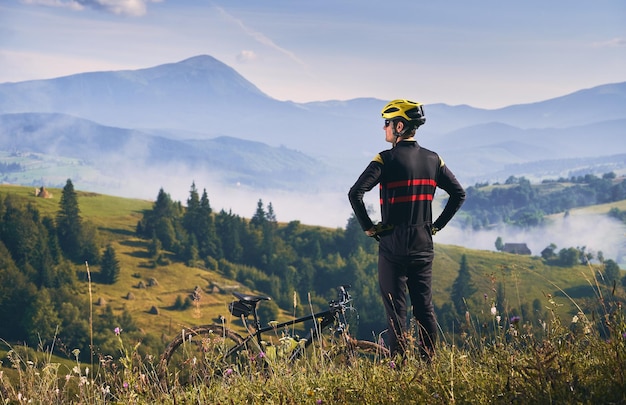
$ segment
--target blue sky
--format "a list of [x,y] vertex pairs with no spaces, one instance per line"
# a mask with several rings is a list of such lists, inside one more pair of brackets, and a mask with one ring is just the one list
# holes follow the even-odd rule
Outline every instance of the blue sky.
[[211,55],[232,67],[271,97],[299,102],[370,97],[383,99],[408,98],[427,103],[468,104],[476,107],[493,108],[548,99],[602,84],[626,81],[626,0],[566,1],[561,0],[512,2],[499,0],[430,2],[419,0],[376,1],[220,0],[0,0],[0,83],[49,78],[89,71],[137,69],[178,61],[201,54]]

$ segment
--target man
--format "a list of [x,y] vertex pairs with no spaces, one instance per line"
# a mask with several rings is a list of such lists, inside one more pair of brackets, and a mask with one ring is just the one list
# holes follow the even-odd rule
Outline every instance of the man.
[[[465,191],[443,161],[436,153],[422,147],[413,139],[417,128],[426,122],[422,105],[412,101],[399,99],[391,101],[383,109],[385,140],[393,145],[391,149],[386,150],[377,154],[349,191],[349,199],[356,217],[366,234],[379,240],[379,254],[378,269],[379,283],[389,327],[389,342],[392,355],[403,355],[406,348],[407,286],[415,318],[419,324],[420,355],[428,360],[432,356],[437,334],[431,287],[434,252],[432,236],[449,222],[465,200]],[[380,183],[381,224],[373,225],[363,202],[363,195]],[[449,198],[440,216],[432,223],[432,201],[437,186],[449,193]]]

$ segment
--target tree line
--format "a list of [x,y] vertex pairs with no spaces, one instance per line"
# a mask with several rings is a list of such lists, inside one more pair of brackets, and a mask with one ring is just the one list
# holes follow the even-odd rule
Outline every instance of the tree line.
[[[97,228],[81,217],[78,201],[72,182],[68,180],[62,192],[58,210],[55,217],[44,216],[30,203],[26,203],[10,194],[0,200],[0,287],[0,337],[6,341],[23,342],[31,347],[48,346],[54,342],[57,349],[89,348],[92,333],[94,344],[105,351],[113,353],[117,344],[110,332],[115,326],[120,326],[130,333],[138,331],[129,313],[115,315],[110,307],[106,307],[90,321],[90,304],[85,295],[80,293],[79,276],[87,272],[86,264],[99,265],[101,270],[93,276],[97,282],[114,283],[120,270],[113,247],[107,245],[102,253]],[[82,264],[84,271],[77,271]]]
[[[529,227],[538,225],[542,223],[546,215],[567,211],[574,208],[618,201],[626,199],[626,182],[624,178],[617,178],[615,174],[611,172],[598,177],[591,174],[555,180],[544,180],[541,186],[532,185],[528,179],[521,177],[510,176],[505,182],[503,186],[497,184],[491,187],[486,183],[467,188],[467,198],[462,211],[466,219],[464,225],[476,229],[484,228],[499,223],[507,223],[522,227]],[[544,191],[552,184],[556,185],[570,183],[565,187],[557,187],[553,190]]]
[[336,287],[342,284],[352,284],[359,309],[360,329],[364,331],[380,326],[384,321],[380,308],[376,271],[376,242],[364,234],[354,217],[348,219],[346,228],[333,229],[302,225],[298,220],[284,224],[278,223],[272,204],[258,200],[256,210],[249,220],[224,209],[213,213],[206,190],[201,193],[193,183],[185,206],[171,199],[169,194],[160,189],[152,208],[144,213],[136,228],[137,235],[149,241],[148,253],[154,266],[168,265],[165,252],[173,253],[175,258],[192,266],[219,272],[226,277],[237,281],[249,288],[260,291],[270,296],[280,308],[293,309],[294,291],[300,303],[295,309],[299,315],[310,312],[309,301],[316,310],[326,306],[329,298],[334,297]]

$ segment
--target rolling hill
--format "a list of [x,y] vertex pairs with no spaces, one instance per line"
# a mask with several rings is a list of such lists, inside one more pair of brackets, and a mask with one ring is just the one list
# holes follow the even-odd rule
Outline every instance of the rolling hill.
[[[176,261],[164,266],[151,267],[147,252],[147,241],[135,236],[135,227],[144,210],[151,208],[152,201],[129,199],[79,191],[78,198],[82,217],[96,226],[99,230],[103,243],[112,243],[121,265],[121,275],[114,285],[92,284],[92,300],[96,313],[100,313],[105,305],[110,305],[114,312],[129,311],[143,332],[158,336],[175,334],[181,325],[211,323],[220,316],[229,317],[227,305],[232,299],[229,290],[251,291],[245,284],[227,278],[219,271],[190,267]],[[468,249],[458,246],[437,244],[433,290],[435,305],[440,306],[450,301],[451,286],[458,272],[461,256],[465,255],[476,290],[475,296],[467,299],[470,311],[475,313],[488,312],[499,288],[507,290],[506,308],[501,308],[504,313],[537,300],[549,307],[547,295],[555,298],[559,306],[552,309],[566,319],[576,312],[576,306],[594,300],[596,289],[593,282],[596,269],[590,266],[567,268],[546,265],[540,258],[498,252]],[[0,196],[10,194],[33,205],[44,215],[54,216],[62,190],[52,189],[53,199],[35,198],[32,188],[0,185]],[[193,293],[196,288],[200,288],[202,297],[198,304],[184,311],[175,310],[173,306],[178,296],[184,297]],[[89,297],[88,283],[83,279],[79,286],[81,293]],[[280,317],[287,317],[292,309],[284,307]],[[355,306],[359,306],[358,291],[355,291]],[[98,266],[92,266],[90,272],[99,272]],[[154,307],[158,310],[157,315],[151,312]],[[359,280],[344,280],[356,284]]]

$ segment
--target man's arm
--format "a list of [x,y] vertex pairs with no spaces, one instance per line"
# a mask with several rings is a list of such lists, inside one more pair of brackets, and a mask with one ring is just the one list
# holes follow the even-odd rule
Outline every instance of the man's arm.
[[379,182],[382,165],[376,161],[372,161],[349,190],[348,197],[356,218],[364,231],[367,233],[371,231],[374,226],[368,214],[363,201],[363,197],[365,193],[370,191]]
[[446,165],[442,164],[437,182],[437,186],[443,189],[449,194],[449,198],[440,216],[434,221],[433,226],[436,230],[441,230],[449,222],[464,203],[466,195],[465,191],[452,172],[448,169]]

